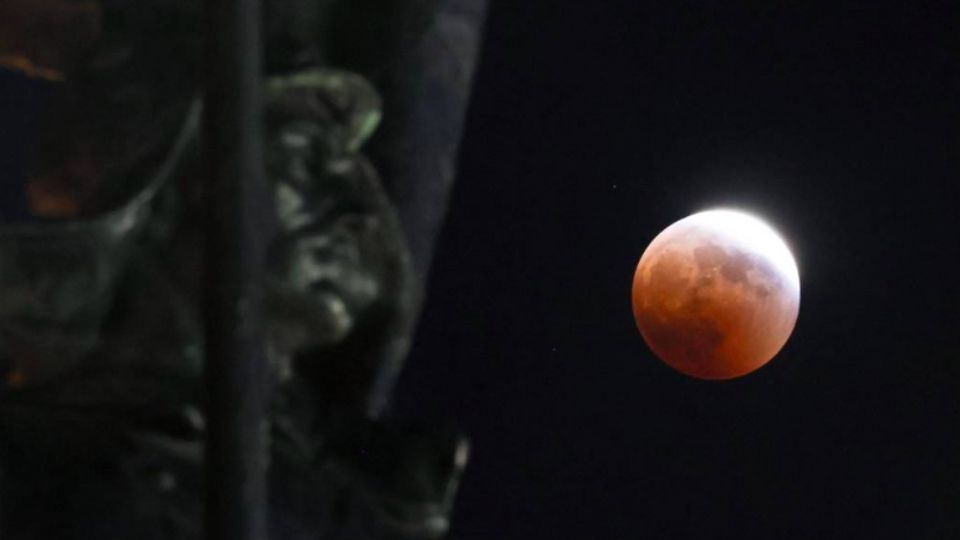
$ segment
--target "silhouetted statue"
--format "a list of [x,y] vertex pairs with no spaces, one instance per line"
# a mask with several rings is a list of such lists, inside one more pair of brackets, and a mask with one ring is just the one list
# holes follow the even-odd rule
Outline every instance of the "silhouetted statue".
[[[0,209],[0,363],[7,384],[0,394],[0,537],[13,539],[200,539],[204,420],[202,409],[203,332],[199,318],[203,244],[198,139],[199,4],[189,0],[0,0],[0,82],[21,106],[1,113],[24,133],[0,183],[5,200]],[[434,538],[446,532],[452,499],[466,456],[466,442],[456,434],[381,420],[409,346],[433,237],[446,200],[423,201],[409,185],[423,169],[396,146],[427,151],[432,162],[452,163],[456,144],[437,147],[406,137],[422,111],[416,87],[443,83],[445,77],[397,75],[398,67],[418,65],[408,53],[458,21],[465,69],[470,69],[482,9],[426,2],[284,1],[268,2],[264,127],[265,153],[277,227],[269,235],[265,305],[275,399],[271,417],[271,537],[276,539],[339,538]],[[469,83],[469,72],[452,79],[437,124],[457,134]],[[396,210],[432,207],[431,222],[400,221]],[[403,205],[385,190],[377,168],[396,171],[385,183],[409,198]],[[373,146],[373,161],[364,154],[385,113],[385,136]],[[440,176],[421,182],[449,187],[451,167]],[[407,239],[421,246],[421,256],[411,257]]]

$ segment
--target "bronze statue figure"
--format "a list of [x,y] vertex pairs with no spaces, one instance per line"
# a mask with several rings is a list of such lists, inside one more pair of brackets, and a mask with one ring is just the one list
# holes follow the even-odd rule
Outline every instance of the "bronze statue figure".
[[[1,179],[8,201],[0,205],[0,362],[5,383],[0,394],[0,536],[17,540],[91,538],[200,539],[204,420],[202,403],[203,331],[199,313],[203,243],[197,151],[201,102],[198,95],[199,4],[194,0],[151,0],[134,4],[117,0],[0,0],[0,81],[28,103],[23,124],[40,126],[26,135],[18,175]],[[271,414],[270,505],[271,538],[437,538],[446,532],[454,492],[468,452],[465,440],[457,434],[384,421],[393,383],[407,354],[432,240],[445,200],[396,202],[418,163],[396,149],[420,108],[409,67],[419,65],[407,51],[438,35],[452,17],[470,21],[463,42],[475,43],[482,9],[422,0],[370,2],[284,0],[268,4],[264,120],[265,153],[277,228],[270,235],[264,295],[274,400]],[[450,133],[457,133],[470,78],[467,72],[450,82]],[[425,224],[400,218],[432,203],[440,207]],[[452,164],[455,141],[431,159]],[[452,170],[428,181],[449,187]],[[382,119],[387,133],[369,145]],[[474,49],[470,45],[463,61],[469,73]],[[413,257],[407,245],[410,238],[422,248]],[[377,170],[393,171],[385,186]]]

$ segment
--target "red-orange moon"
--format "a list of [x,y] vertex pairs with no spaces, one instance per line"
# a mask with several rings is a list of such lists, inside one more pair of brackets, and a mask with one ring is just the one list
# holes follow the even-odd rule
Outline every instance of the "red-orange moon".
[[651,350],[668,365],[685,374],[700,379],[731,379],[747,374],[763,366],[779,352],[793,331],[799,311],[800,285],[796,263],[789,249],[777,232],[758,218],[739,211],[720,209],[697,213],[674,223],[654,238],[641,257],[634,276],[632,291],[633,312],[640,332]]

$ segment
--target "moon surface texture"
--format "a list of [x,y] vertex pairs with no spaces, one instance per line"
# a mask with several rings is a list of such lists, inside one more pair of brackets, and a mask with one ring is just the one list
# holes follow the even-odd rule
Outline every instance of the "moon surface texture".
[[800,285],[797,267],[789,248],[771,227],[756,217],[738,211],[719,209],[697,213],[672,224],[657,236],[646,249],[637,265],[632,288],[633,311],[639,331],[650,348],[660,359],[678,371],[695,378],[716,380],[736,378],[760,368],[779,352],[793,331],[799,311]]

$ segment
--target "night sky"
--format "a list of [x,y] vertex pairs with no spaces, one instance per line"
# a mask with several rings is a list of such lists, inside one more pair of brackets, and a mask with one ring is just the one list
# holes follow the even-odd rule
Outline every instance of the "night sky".
[[[451,536],[452,540],[765,538],[955,538],[960,532],[960,377],[957,196],[960,167],[960,13],[955,2],[759,2],[494,0],[449,219],[439,245],[422,324],[399,393],[399,414],[455,420],[473,439],[472,461],[462,485]],[[800,316],[795,333],[779,356],[755,374],[730,382],[704,382],[684,377],[654,358],[637,332],[630,309],[630,287],[636,262],[649,241],[666,226],[692,212],[716,206],[736,206],[761,215],[784,235],[798,260],[802,284]]]

